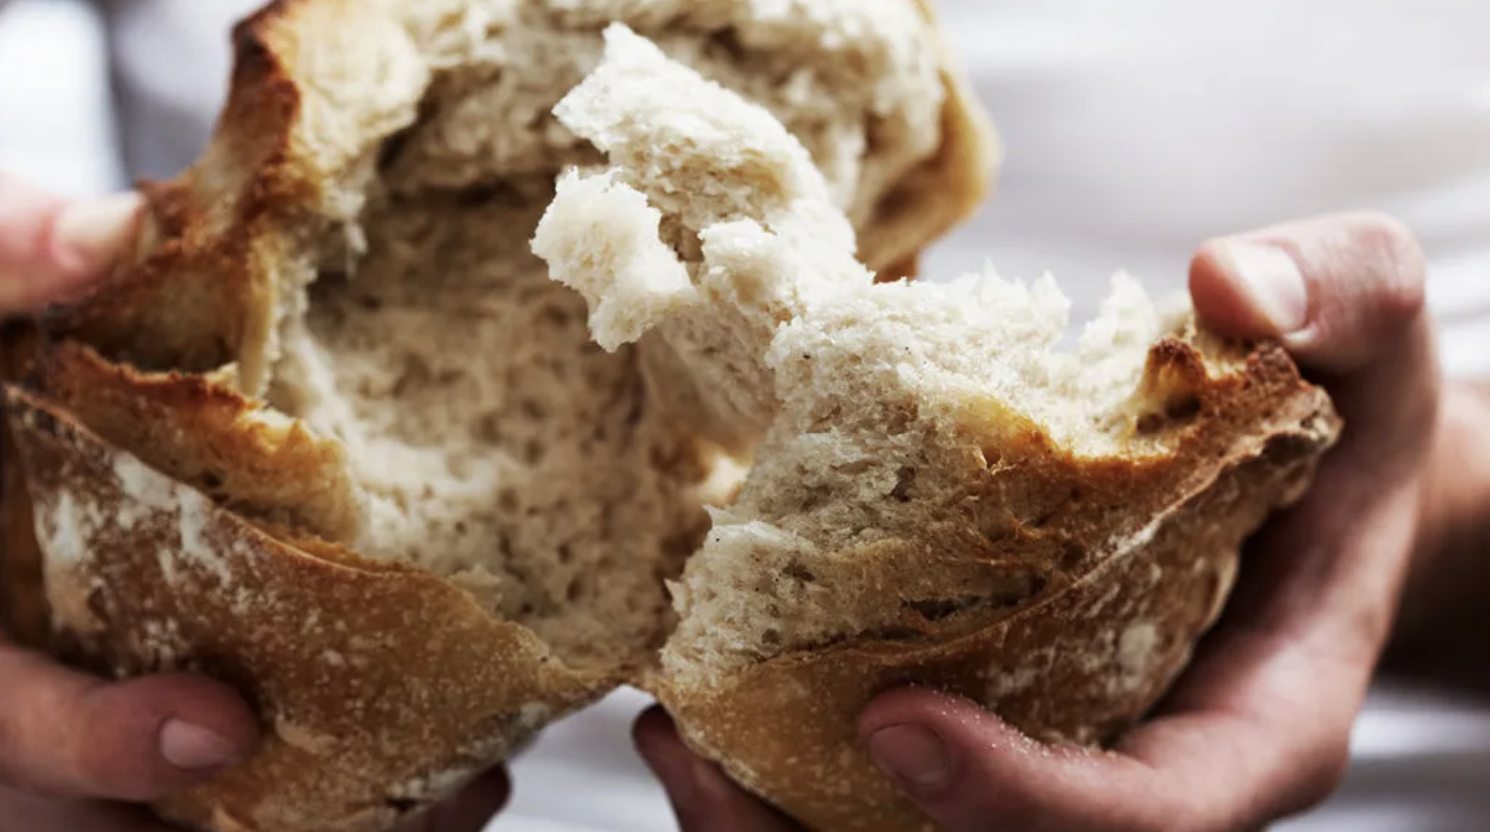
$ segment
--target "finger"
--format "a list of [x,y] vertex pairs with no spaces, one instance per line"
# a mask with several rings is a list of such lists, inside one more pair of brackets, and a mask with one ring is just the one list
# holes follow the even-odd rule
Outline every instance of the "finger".
[[1349,425],[1342,446],[1324,462],[1309,497],[1255,541],[1227,615],[1157,716],[1106,754],[1039,748],[972,704],[923,692],[900,692],[883,698],[866,711],[861,729],[871,753],[930,815],[952,830],[990,829],[1226,830],[1255,827],[1317,802],[1334,789],[1348,755],[1349,729],[1382,642],[1413,534],[1418,460],[1431,433],[1438,382],[1430,329],[1422,311],[1422,257],[1401,226],[1379,217],[1355,216],[1283,227],[1208,246],[1196,260],[1191,286],[1199,314],[1214,329],[1239,337],[1281,337],[1305,365],[1330,373],[1330,388]]
[[496,769],[482,776],[464,788],[452,798],[399,825],[398,832],[481,832],[505,806],[510,794],[510,783],[506,770]]
[[101,279],[134,228],[141,210],[141,197],[132,193],[91,200],[69,201],[37,190],[8,175],[0,174],[0,316],[32,311],[56,301],[70,299]]
[[1253,541],[1228,614],[1168,704],[1173,714],[1132,737],[1128,750],[1151,761],[1194,759],[1203,746],[1230,747],[1249,756],[1262,774],[1254,780],[1274,796],[1274,812],[1292,812],[1317,802],[1335,788],[1348,758],[1349,731],[1386,637],[1416,532],[1422,461],[1433,435],[1441,384],[1430,323],[1423,307],[1425,272],[1422,252],[1404,226],[1380,215],[1361,214],[1298,223],[1251,234],[1240,244],[1270,247],[1293,264],[1225,253],[1236,243],[1213,244],[1197,258],[1191,281],[1201,317],[1224,322],[1229,314],[1257,317],[1265,303],[1248,305],[1264,285],[1280,286],[1299,276],[1308,299],[1302,323],[1277,329],[1302,363],[1329,372],[1329,389],[1346,422],[1341,444],[1323,463],[1306,500]]
[[42,657],[7,645],[0,648],[0,688],[4,697],[0,715],[0,779],[20,788],[58,796],[100,798],[134,802],[148,801],[193,785],[246,757],[256,741],[256,723],[248,708],[230,689],[205,679],[189,676],[157,676],[112,684],[59,667]]
[[1190,288],[1198,316],[1211,328],[1224,335],[1243,338],[1282,338],[1293,354],[1310,367],[1342,374],[1366,365],[1382,355],[1382,338],[1395,336],[1421,317],[1424,301],[1424,253],[1411,232],[1399,222],[1378,212],[1325,216],[1207,242],[1191,263]]
[[[1219,752],[1250,762],[1249,788],[1231,788],[1234,814],[1263,811],[1274,817],[1306,808],[1334,791],[1348,759],[1350,729],[1388,632],[1416,532],[1423,457],[1433,434],[1440,382],[1431,326],[1424,310],[1424,255],[1406,227],[1380,214],[1354,214],[1292,224],[1208,245],[1197,259],[1191,281],[1199,315],[1209,321],[1260,319],[1270,303],[1255,300],[1271,291],[1283,298],[1296,280],[1307,300],[1302,315],[1271,317],[1274,332],[1237,326],[1231,334],[1252,337],[1279,334],[1303,365],[1325,371],[1329,390],[1346,421],[1341,445],[1324,460],[1306,499],[1251,542],[1236,592],[1221,624],[1166,704],[1169,713],[1133,735],[1122,749],[1160,770],[1217,758]],[[1219,800],[1218,788],[1196,784],[1201,799]],[[1254,245],[1277,255],[1257,255]]]
[[1115,755],[1038,745],[970,701],[924,690],[906,689],[883,695],[866,710],[860,722],[860,734],[870,755],[905,794],[942,827],[955,832],[983,832],[991,829],[1046,830],[1101,829],[1108,832],[1183,828],[1164,825],[1161,808],[1162,795],[1155,793],[1153,779],[1141,764]]
[[[864,713],[860,731],[869,753],[905,794],[931,818],[950,832],[981,832],[991,829],[1127,832],[1226,832],[1254,828],[1290,813],[1301,800],[1316,800],[1324,789],[1304,756],[1306,741],[1296,742],[1267,719],[1282,720],[1295,730],[1307,720],[1291,718],[1295,709],[1273,697],[1266,703],[1280,710],[1259,720],[1247,714],[1221,711],[1163,717],[1111,751],[1038,744],[971,702],[927,691],[900,690],[880,698]],[[1287,687],[1295,693],[1313,677],[1303,674]]]
[[662,709],[654,707],[639,717],[634,733],[638,750],[665,787],[682,832],[801,832],[798,827],[779,813],[746,793],[728,779],[718,766],[695,755],[684,743],[671,720]]
[[[1257,337],[1279,332],[1302,364],[1327,372],[1329,390],[1346,423],[1340,447],[1324,462],[1308,501],[1293,516],[1307,519],[1277,525],[1254,546],[1247,565],[1254,574],[1268,579],[1299,568],[1289,547],[1317,539],[1331,542],[1312,559],[1320,565],[1307,582],[1291,581],[1301,592],[1248,599],[1246,587],[1239,588],[1238,608],[1271,614],[1268,624],[1287,630],[1291,621],[1355,623],[1349,612],[1392,608],[1382,600],[1399,584],[1400,569],[1356,568],[1363,564],[1406,565],[1401,537],[1414,529],[1415,512],[1406,512],[1406,503],[1416,495],[1417,472],[1434,434],[1441,382],[1431,324],[1424,310],[1425,258],[1408,230],[1390,218],[1374,214],[1355,214],[1297,223],[1208,244],[1196,259],[1190,280],[1198,314],[1207,324],[1238,337]],[[1257,300],[1270,294],[1279,297],[1301,294],[1307,298],[1301,324],[1256,323],[1283,302]],[[1381,619],[1365,630],[1369,650],[1391,623]],[[1320,609],[1337,611],[1335,616],[1314,615]]]
[[85,801],[57,800],[0,786],[0,829],[23,832],[185,832],[179,828],[166,824],[147,811],[136,807]]

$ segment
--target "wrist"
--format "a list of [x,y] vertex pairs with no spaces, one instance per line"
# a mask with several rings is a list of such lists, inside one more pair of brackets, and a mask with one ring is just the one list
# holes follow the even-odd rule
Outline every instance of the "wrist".
[[[1485,663],[1479,660],[1490,656],[1490,606],[1483,595],[1490,586],[1490,431],[1490,383],[1457,383],[1446,388],[1426,476],[1416,545],[1388,663],[1395,669],[1437,676],[1462,677],[1462,670]],[[1473,682],[1490,690],[1490,672]]]

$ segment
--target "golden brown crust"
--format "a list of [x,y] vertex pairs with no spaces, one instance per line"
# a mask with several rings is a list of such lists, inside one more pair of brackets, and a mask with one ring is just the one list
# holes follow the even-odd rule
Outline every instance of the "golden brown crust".
[[[941,69],[948,96],[942,117],[942,144],[936,155],[909,173],[882,201],[860,239],[859,257],[875,272],[904,272],[907,265],[912,265],[923,248],[969,218],[988,198],[994,186],[1002,158],[1002,149],[994,124],[980,104],[961,68],[947,64]],[[941,38],[941,31],[932,0],[913,0]],[[945,54],[952,54],[950,47],[944,47]]]
[[[960,67],[944,66],[942,73],[949,94],[942,118],[942,144],[936,156],[909,174],[885,199],[876,215],[872,233],[865,235],[861,257],[872,269],[916,257],[925,246],[967,220],[992,195],[1003,159],[1003,148],[995,126]],[[918,6],[945,41],[932,0],[915,0]]]
[[342,446],[331,440],[313,435],[302,424],[274,416],[262,403],[252,401],[202,375],[148,374],[106,362],[93,349],[68,340],[54,345],[32,364],[26,388],[83,425],[91,426],[111,446],[128,449],[151,467],[207,494],[216,502],[247,517],[266,518],[272,511],[278,523],[330,539],[343,539],[357,525],[355,486],[348,476]]
[[[141,184],[148,205],[139,232],[106,284],[79,304],[52,311],[43,323],[53,339],[74,339],[91,345],[108,358],[146,369],[209,372],[236,361],[245,391],[258,394],[266,377],[275,315],[284,272],[308,267],[318,252],[308,251],[309,242],[325,231],[336,186],[328,174],[373,151],[400,124],[356,134],[322,103],[316,119],[305,102],[314,70],[301,67],[300,43],[313,35],[319,49],[358,66],[339,67],[348,73],[369,72],[382,63],[409,59],[407,35],[389,19],[348,0],[275,0],[233,28],[234,62],[227,98],[210,143],[196,162],[173,181]],[[391,102],[348,102],[348,107],[391,108],[412,118],[421,91],[412,89],[391,95]]]
[[[9,622],[42,640],[47,606],[36,593],[45,557],[45,591],[62,656],[109,674],[199,669],[233,684],[255,703],[269,736],[262,751],[239,769],[159,806],[167,818],[223,832],[375,832],[446,794],[550,720],[592,700],[623,680],[568,672],[523,627],[498,621],[449,583],[413,570],[370,562],[312,535],[336,536],[349,515],[335,446],[263,417],[231,384],[201,375],[236,360],[249,393],[263,378],[280,271],[309,259],[305,241],[324,232],[328,163],[307,147],[307,94],[296,74],[301,35],[335,29],[362,13],[351,0],[277,0],[234,31],[237,63],[218,135],[204,159],[175,182],[146,187],[150,213],[113,281],[95,298],[44,321],[50,341],[25,372],[7,367],[8,463],[18,454],[27,475],[24,489],[8,473],[3,508]],[[1272,507],[1293,498],[1334,430],[1327,403],[1274,347],[1254,350],[1239,381],[1218,382],[1193,346],[1169,341],[1155,350],[1150,368],[1156,417],[1187,418],[1183,392],[1198,397],[1204,416],[1183,431],[1183,444],[1153,458],[1097,462],[1072,458],[1032,431],[1016,480],[1052,507],[995,542],[964,529],[930,530],[946,568],[931,578],[924,541],[857,553],[854,563],[915,601],[932,601],[953,575],[970,583],[1013,566],[1054,574],[1034,600],[1014,608],[975,605],[949,615],[922,616],[910,605],[901,630],[775,658],[705,687],[648,682],[677,715],[690,744],[722,761],[737,778],[818,829],[910,830],[927,826],[857,751],[854,718],[875,693],[911,681],[971,696],[1038,737],[1085,741],[1106,739],[1149,708],[1187,658],[1194,638],[1212,622],[1232,582],[1238,545]],[[996,135],[959,74],[947,67],[943,147],[890,192],[863,231],[863,260],[889,276],[913,275],[919,249],[969,215],[989,191],[999,160]],[[369,132],[336,151],[357,158],[383,138]],[[303,510],[272,519],[259,516],[261,507],[289,504]],[[374,57],[382,48],[375,33],[361,33]],[[1070,509],[1072,487],[1085,490],[1082,508]],[[1002,500],[994,477],[983,500]]]
[[96,671],[124,677],[167,670],[195,670],[231,682],[258,707],[268,739],[253,759],[206,786],[175,797],[160,807],[168,818],[218,829],[376,830],[442,796],[510,750],[546,721],[592,700],[618,680],[572,674],[548,659],[547,649],[525,628],[497,621],[465,594],[440,579],[397,566],[365,562],[348,551],[327,557],[274,538],[74,423],[68,415],[13,387],[8,392],[11,426],[19,440],[46,560],[47,593],[62,637],[61,654]]
[[[1145,391],[1159,406],[1192,396],[1196,401],[1174,411],[1170,418],[1195,420],[1177,431],[1177,444],[1159,456],[1121,460],[1082,460],[1051,447],[1040,434],[1028,438],[1034,454],[1020,462],[1020,487],[1049,487],[1051,511],[995,540],[937,533],[853,554],[864,586],[893,587],[911,602],[903,628],[778,657],[704,683],[651,679],[650,686],[676,718],[687,741],[742,782],[815,830],[905,832],[933,827],[873,766],[857,739],[857,716],[879,693],[908,683],[937,688],[978,701],[1036,739],[1087,744],[1107,742],[1149,711],[1187,661],[1196,640],[1213,624],[1233,584],[1240,545],[1274,509],[1298,500],[1320,456],[1338,435],[1339,422],[1325,393],[1303,382],[1282,349],[1268,344],[1245,354],[1240,373],[1220,371],[1229,351],[1217,348],[1207,361],[1189,342],[1169,339],[1152,350]],[[977,565],[994,563],[1043,565],[1049,580],[1033,599],[1008,607],[988,603],[948,615],[917,616],[911,593],[929,572],[951,572],[944,586],[977,587]]]
[[[0,620],[6,635],[25,646],[40,650],[47,646],[51,625],[42,585],[42,555],[35,537],[31,506],[13,435],[6,424],[0,419]],[[15,381],[30,363],[37,341],[36,329],[29,321],[0,322],[0,381]]]
[[9,432],[5,430],[0,441],[0,486],[5,497],[0,504],[0,617],[6,637],[18,644],[33,649],[43,650],[48,647],[51,628],[50,609],[46,603],[42,578],[43,557],[34,533],[31,504],[24,483],[24,475],[17,461],[17,451]]
[[32,508],[14,440],[8,427],[0,426],[0,493],[0,620],[5,636],[18,644],[32,649],[45,650],[50,646],[51,614],[45,598],[42,572],[44,558],[35,535]]

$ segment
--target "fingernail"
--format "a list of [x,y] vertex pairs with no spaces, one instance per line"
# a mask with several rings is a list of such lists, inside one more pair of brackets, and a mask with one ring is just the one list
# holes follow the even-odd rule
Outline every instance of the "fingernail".
[[950,770],[946,748],[939,736],[924,727],[913,725],[896,725],[880,729],[870,737],[867,744],[870,755],[879,767],[914,793],[925,793],[937,790],[947,782]]
[[187,722],[173,719],[166,723],[160,734],[160,746],[163,757],[174,766],[186,770],[196,771],[223,768],[237,761],[239,754],[237,747],[227,739],[209,730]]
[[63,209],[55,224],[54,241],[59,257],[65,258],[66,263],[80,273],[93,274],[107,267],[115,258],[131,232],[142,205],[142,198],[136,193],[123,193],[99,199],[79,201]]
[[1257,308],[1275,328],[1279,336],[1291,335],[1304,328],[1308,320],[1309,308],[1308,288],[1303,274],[1294,258],[1280,247],[1243,240],[1231,240],[1221,244],[1217,254],[1224,267],[1238,278]]

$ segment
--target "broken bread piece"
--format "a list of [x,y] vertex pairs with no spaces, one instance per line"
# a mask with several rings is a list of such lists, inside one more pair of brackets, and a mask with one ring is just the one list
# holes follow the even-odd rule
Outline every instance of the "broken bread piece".
[[441,800],[558,718],[604,695],[651,666],[674,621],[665,586],[703,539],[709,505],[735,488],[719,446],[663,406],[640,349],[604,350],[590,340],[583,298],[552,281],[528,245],[562,170],[603,158],[550,112],[600,62],[605,25],[620,20],[676,59],[764,106],[806,146],[832,204],[851,217],[866,261],[891,269],[963,218],[986,191],[998,156],[983,114],[972,105],[926,6],[913,0],[795,3],[725,0],[278,0],[236,29],[233,83],[214,140],[180,179],[145,186],[150,209],[106,288],[6,333],[6,414],[20,477],[6,478],[4,571],[49,603],[42,622],[57,656],[111,677],[198,670],[233,685],[258,710],[266,740],[243,765],[155,806],[171,823],[218,832],[381,832]]
[[[704,81],[697,72],[666,57],[658,47],[623,26],[607,29],[605,60],[554,110],[561,124],[609,156],[612,166],[601,172],[567,171],[558,181],[557,194],[533,236],[533,251],[549,265],[550,277],[582,293],[590,307],[590,329],[597,344],[610,351],[639,341],[648,376],[667,410],[707,439],[733,451],[746,451],[774,421],[777,402],[763,358],[777,327],[795,317],[810,294],[840,283],[866,285],[874,276],[855,257],[855,229],[843,212],[834,208],[828,184],[801,143],[767,111]],[[679,107],[678,94],[706,94],[709,106]]]
[[833,206],[807,151],[768,112],[680,65],[629,31],[611,29],[606,61],[556,109],[563,124],[607,154],[610,165],[567,173],[534,239],[554,278],[585,296],[596,339],[609,348],[634,342],[677,416],[721,441],[753,436],[750,469],[737,500],[712,512],[713,529],[671,588],[678,621],[645,683],[672,712],[686,741],[744,785],[814,830],[896,832],[933,827],[872,765],[857,741],[856,718],[874,696],[896,685],[926,685],[968,696],[1040,740],[1100,745],[1133,724],[1162,696],[1224,606],[1237,571],[1239,546],[1275,510],[1299,499],[1341,426],[1325,392],[1306,383],[1278,345],[1227,343],[1200,330],[1188,309],[1161,315],[1134,279],[1119,274],[1103,310],[1069,351],[1059,349],[1070,305],[1049,277],[1028,285],[985,272],[944,283],[878,283],[855,258],[846,220]]

